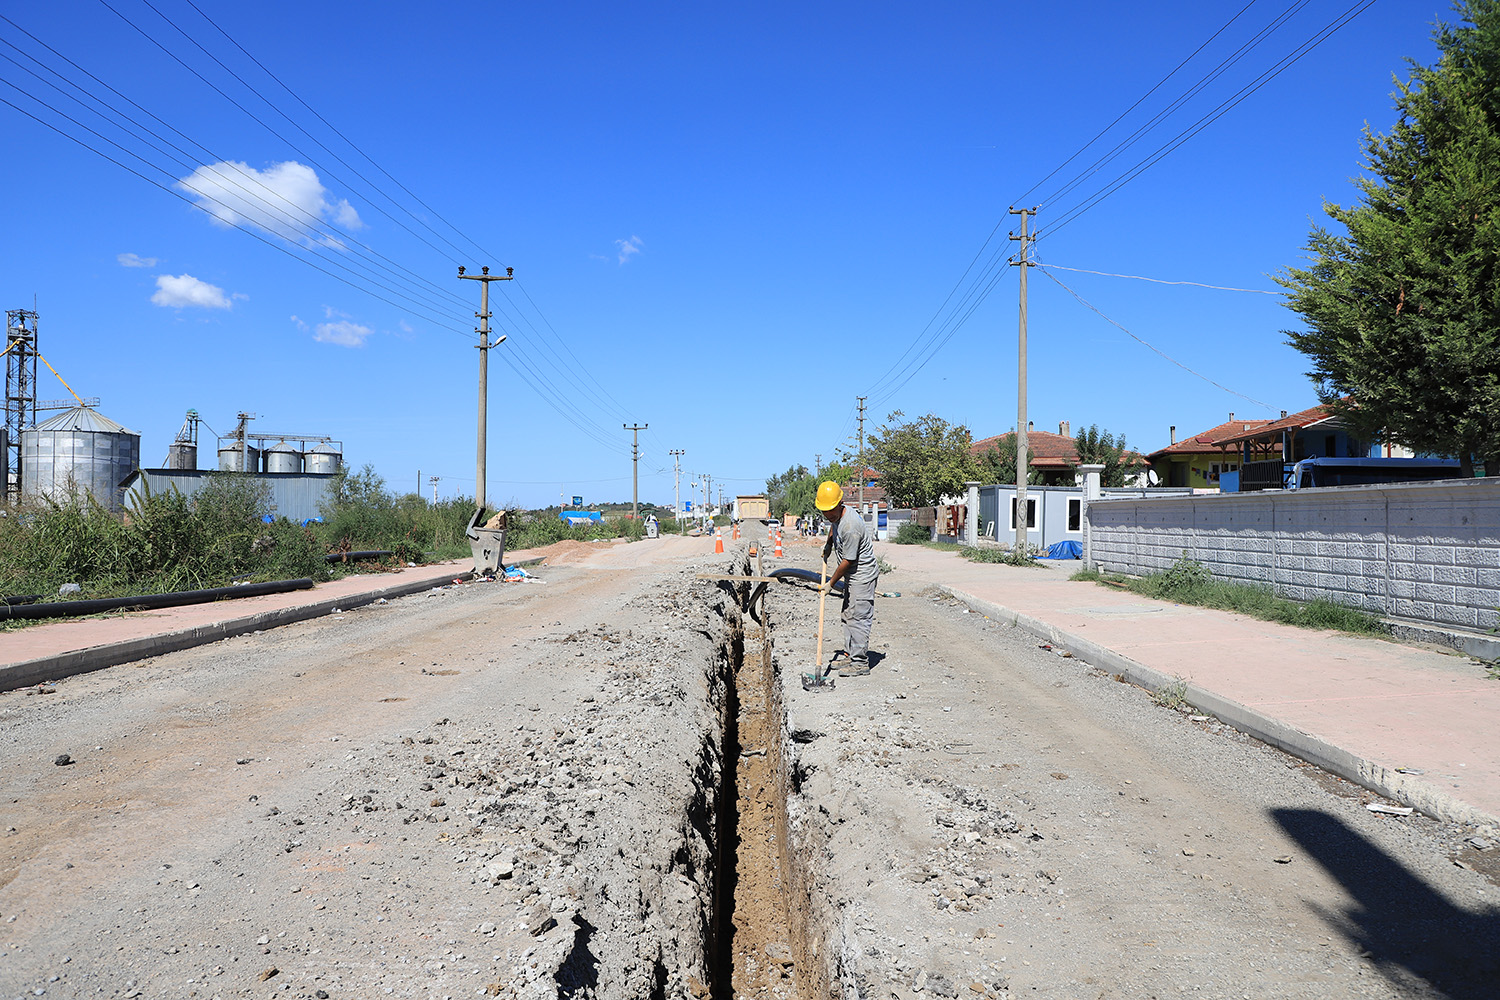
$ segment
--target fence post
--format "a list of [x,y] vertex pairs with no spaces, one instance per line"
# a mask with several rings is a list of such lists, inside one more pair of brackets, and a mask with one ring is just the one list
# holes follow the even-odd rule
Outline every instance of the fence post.
[[965,481],[966,493],[965,544],[972,546],[977,546],[978,536],[979,505],[979,483],[975,481]]
[[1095,569],[1092,550],[1092,527],[1090,515],[1091,502],[1101,497],[1101,475],[1104,468],[1103,464],[1081,464],[1078,469],[1083,476],[1082,524],[1083,528],[1083,560],[1085,569]]

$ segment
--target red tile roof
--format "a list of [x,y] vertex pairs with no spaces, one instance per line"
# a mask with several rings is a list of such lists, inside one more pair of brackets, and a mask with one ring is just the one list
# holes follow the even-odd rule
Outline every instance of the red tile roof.
[[1152,453],[1148,457],[1154,459],[1161,456],[1174,455],[1209,454],[1221,454],[1224,450],[1222,446],[1233,440],[1241,440],[1235,435],[1243,435],[1247,432],[1258,432],[1273,421],[1267,420],[1232,420],[1195,435],[1188,436],[1167,447]]
[[[1028,466],[1032,468],[1068,468],[1079,464],[1074,438],[1051,432],[1032,430],[1028,432]],[[1015,436],[1013,432],[984,438],[971,445],[970,452],[976,458],[1003,439]]]
[[1319,405],[1274,421],[1264,421],[1264,425],[1239,434],[1233,437],[1226,439],[1226,443],[1243,441],[1280,435],[1283,430],[1299,430],[1332,418],[1325,406]]

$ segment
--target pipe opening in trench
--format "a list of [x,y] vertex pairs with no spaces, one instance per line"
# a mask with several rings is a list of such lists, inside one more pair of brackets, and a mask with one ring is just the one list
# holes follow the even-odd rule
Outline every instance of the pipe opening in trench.
[[794,751],[790,749],[778,664],[774,655],[774,605],[758,604],[758,623],[744,616],[751,594],[747,585],[740,585],[735,602],[727,605],[720,659],[725,687],[721,779],[717,792],[718,864],[712,925],[710,996],[715,1000],[749,997],[808,998],[829,996],[829,957],[811,905],[812,875],[788,822],[788,799],[794,792]]

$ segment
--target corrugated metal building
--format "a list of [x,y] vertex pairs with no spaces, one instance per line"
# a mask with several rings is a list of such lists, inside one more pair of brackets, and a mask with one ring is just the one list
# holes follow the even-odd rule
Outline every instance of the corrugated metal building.
[[[251,478],[269,484],[273,514],[297,522],[321,516],[320,506],[327,497],[330,483],[336,477],[332,474],[302,473],[252,473]],[[140,470],[125,481],[124,488],[128,491],[144,483],[152,493],[168,491],[174,488],[189,496],[198,491],[210,476],[242,474],[220,472],[209,470],[154,469]]]

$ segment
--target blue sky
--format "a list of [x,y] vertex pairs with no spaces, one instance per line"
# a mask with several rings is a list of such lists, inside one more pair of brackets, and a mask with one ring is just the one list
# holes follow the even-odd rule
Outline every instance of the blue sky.
[[[501,346],[491,352],[488,499],[537,506],[577,493],[594,502],[630,498],[630,422],[642,423],[641,499],[672,502],[671,449],[685,449],[683,485],[707,472],[726,490],[755,491],[767,476],[852,444],[855,396],[871,394],[870,428],[896,409],[966,424],[979,437],[1012,429],[1016,416],[1017,268],[1007,268],[960,325],[952,309],[1014,226],[1008,206],[1041,204],[1037,259],[1054,266],[1273,291],[1268,275],[1295,261],[1324,200],[1351,201],[1362,126],[1390,126],[1392,79],[1409,57],[1432,62],[1431,26],[1446,4],[1379,1],[1115,193],[1053,230],[1079,204],[1266,72],[1350,9],[1350,2],[993,4],[479,5],[220,3],[203,0],[21,0],[0,11],[0,98],[146,175],[154,185],[8,105],[0,105],[7,237],[0,245],[0,296],[6,309],[39,305],[42,352],[80,394],[101,397],[100,411],[142,434],[142,460],[157,465],[190,406],[223,434],[241,409],[259,414],[253,429],[331,435],[403,492],[438,474],[440,495],[473,494],[477,284],[456,280],[457,265],[516,268],[516,282],[491,285]],[[1166,361],[1031,271],[1029,414],[1039,429],[1099,424],[1145,452],[1236,415],[1261,418],[1315,403],[1304,359],[1282,343],[1297,319],[1274,297],[1055,270],[1049,272],[1120,325],[1235,395]],[[1287,12],[1286,20],[1148,134],[1069,193],[1058,189]],[[29,57],[112,103],[173,144],[106,124],[26,71],[78,94]],[[1118,126],[1065,167],[1068,157],[1144,96]]]

